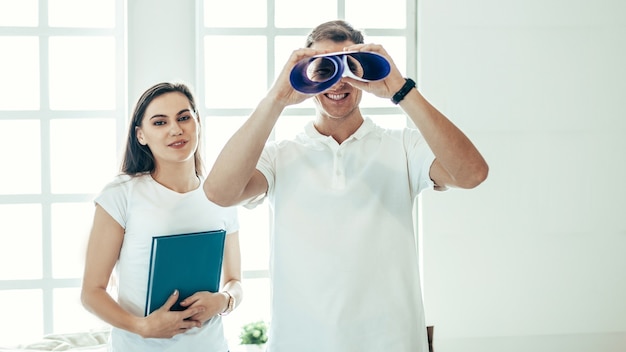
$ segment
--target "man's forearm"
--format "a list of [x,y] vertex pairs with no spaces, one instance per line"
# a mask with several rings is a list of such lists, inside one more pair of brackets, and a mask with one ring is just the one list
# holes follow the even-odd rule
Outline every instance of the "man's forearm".
[[417,90],[413,89],[399,104],[412,120],[423,135],[440,164],[450,176],[453,181],[447,185],[463,188],[473,188],[482,182],[487,177],[488,167],[483,157],[467,136],[446,117],[427,101]]
[[284,107],[267,98],[262,100],[252,114],[233,136],[228,141],[217,158],[204,184],[204,190],[207,196],[212,201],[223,206],[238,204],[244,197],[244,192],[255,170],[258,161],[269,136]]

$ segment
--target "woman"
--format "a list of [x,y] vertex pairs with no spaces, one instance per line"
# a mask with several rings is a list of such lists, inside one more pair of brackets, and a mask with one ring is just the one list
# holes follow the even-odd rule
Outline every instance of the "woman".
[[[199,148],[201,126],[193,95],[185,84],[160,83],[148,89],[137,102],[128,131],[127,143],[120,174],[95,198],[96,210],[88,245],[81,298],[86,308],[113,327],[109,343],[111,351],[229,351],[224,335],[221,315],[228,314],[242,299],[238,222],[236,208],[225,208],[208,201],[202,189],[202,163]],[[198,232],[225,228],[226,235],[220,293],[198,292],[189,297],[181,297],[184,311],[170,311],[170,307],[178,300],[178,291],[174,292],[163,306],[144,318],[151,243],[153,236]],[[115,265],[118,283],[117,302],[106,290]]]

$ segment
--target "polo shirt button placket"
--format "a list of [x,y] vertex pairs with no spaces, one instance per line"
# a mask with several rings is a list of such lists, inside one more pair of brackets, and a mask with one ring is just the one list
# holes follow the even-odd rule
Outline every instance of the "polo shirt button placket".
[[344,166],[342,160],[342,152],[338,150],[335,154],[335,163],[334,161],[335,171],[334,180],[333,185],[334,183],[334,188],[343,189],[345,186],[345,181]]

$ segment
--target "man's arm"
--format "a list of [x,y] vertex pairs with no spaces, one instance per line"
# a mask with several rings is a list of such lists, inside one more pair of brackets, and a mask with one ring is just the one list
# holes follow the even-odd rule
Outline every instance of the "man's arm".
[[302,59],[323,53],[317,50],[307,48],[294,51],[268,94],[258,105],[246,122],[235,133],[226,144],[217,158],[204,184],[204,191],[208,198],[215,203],[222,206],[230,206],[240,204],[267,191],[268,183],[263,174],[256,169],[256,165],[274,125],[285,107],[302,102],[310,96],[302,94],[294,90],[289,81],[289,75],[294,65]]
[[[463,132],[425,99],[417,89],[411,89],[399,103],[399,105],[411,119],[418,128],[436,157],[430,169],[430,177],[435,183],[435,190],[444,190],[449,187],[468,188],[474,188],[486,179],[488,172],[488,166],[481,154]],[[349,50],[374,51],[386,57],[391,65],[391,72],[384,80],[373,82],[362,82],[347,78],[343,79],[356,87],[362,89],[383,98],[390,98],[404,86],[405,80],[383,47],[375,44],[357,44],[344,49]]]
[[465,134],[423,97],[417,89],[412,89],[399,104],[415,124],[422,134],[436,157],[430,169],[430,177],[435,183],[437,190],[444,190],[449,187],[465,188],[467,189],[476,187],[485,180],[488,174],[488,165],[477,149]]
[[256,170],[256,166],[269,135],[283,108],[266,98],[262,100],[253,113],[228,141],[217,158],[204,184],[204,191],[209,200],[221,206],[230,206],[242,203],[267,191],[268,184],[263,174]]

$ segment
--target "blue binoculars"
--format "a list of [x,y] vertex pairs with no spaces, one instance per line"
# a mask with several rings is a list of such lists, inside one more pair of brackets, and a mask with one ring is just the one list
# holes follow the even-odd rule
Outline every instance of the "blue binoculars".
[[381,55],[373,52],[367,52],[345,51],[318,55],[302,60],[295,65],[290,74],[290,82],[293,88],[302,93],[309,94],[317,94],[329,88],[339,81],[343,77],[350,77],[363,82],[380,80],[386,77],[390,72],[391,67],[387,59]]

